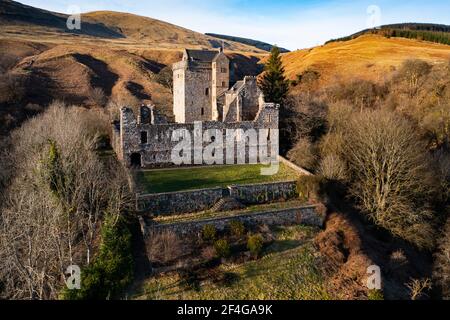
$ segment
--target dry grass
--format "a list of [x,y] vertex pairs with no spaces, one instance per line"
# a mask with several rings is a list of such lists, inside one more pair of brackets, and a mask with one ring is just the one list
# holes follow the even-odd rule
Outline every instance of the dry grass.
[[393,38],[389,39],[375,35],[366,35],[350,41],[332,43],[310,49],[297,51],[283,55],[283,60],[289,79],[295,79],[296,75],[307,70],[315,70],[320,72],[320,83],[324,85],[339,81],[344,81],[357,78],[379,82],[383,82],[386,75],[398,68],[405,60],[413,58],[425,60],[434,64],[450,60],[450,46],[401,38]]

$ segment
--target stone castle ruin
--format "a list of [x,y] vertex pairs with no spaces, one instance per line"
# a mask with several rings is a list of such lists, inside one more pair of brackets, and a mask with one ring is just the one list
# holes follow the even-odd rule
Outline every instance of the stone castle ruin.
[[[120,109],[120,120],[113,125],[113,145],[120,160],[129,167],[133,166],[145,168],[162,167],[174,165],[172,150],[179,144],[179,139],[173,139],[180,132],[192,133],[192,140],[200,139],[200,143],[193,142],[192,153],[193,165],[216,164],[194,157],[203,149],[215,141],[226,141],[227,133],[233,131],[238,133],[233,144],[227,144],[219,153],[211,155],[217,159],[233,156],[238,164],[243,159],[248,163],[254,162],[249,152],[254,147],[267,148],[269,157],[275,158],[278,154],[272,148],[273,137],[278,138],[278,106],[264,101],[264,97],[257,85],[257,77],[246,77],[230,88],[230,61],[221,48],[219,51],[197,50],[185,50],[181,61],[173,65],[173,110],[175,117],[175,123],[171,123],[152,106],[141,106],[137,115],[128,106]],[[204,141],[202,133],[208,131],[217,133],[208,141]],[[259,133],[258,141],[245,134],[252,130]]]

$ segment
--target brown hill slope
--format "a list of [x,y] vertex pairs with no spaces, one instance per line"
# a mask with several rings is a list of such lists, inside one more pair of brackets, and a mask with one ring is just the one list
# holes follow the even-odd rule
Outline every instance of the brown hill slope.
[[[98,99],[93,98],[94,91],[99,87],[104,92],[106,100],[126,102],[152,101],[164,112],[170,116],[171,111],[172,95],[169,89],[157,83],[156,78],[161,69],[179,60],[183,48],[203,48],[210,49],[219,45],[218,40],[159,20],[123,13],[102,11],[82,15],[82,30],[76,34],[66,29],[67,16],[23,5],[15,1],[1,0],[0,5],[0,115],[0,134],[4,134],[27,118],[38,112],[52,101],[58,99],[70,104],[78,104],[88,107],[98,106]],[[264,51],[253,47],[228,41],[226,45],[226,52],[232,60],[237,78],[248,74],[255,75],[262,69],[258,64]]]
[[387,38],[376,35],[365,35],[353,40],[344,42],[336,42],[307,50],[301,50],[282,55],[287,76],[291,79],[295,79],[297,75],[307,70],[314,70],[320,72],[320,84],[325,85],[337,81],[345,81],[357,78],[370,80],[378,82],[384,80],[386,76],[396,69],[407,59],[422,59],[434,64],[450,61],[450,46],[415,40],[400,38]]
[[[1,0],[0,5],[0,24],[3,34],[22,38],[41,36],[43,41],[75,41],[92,41],[92,37],[113,40],[120,44],[151,45],[160,48],[178,49],[182,47],[203,48],[216,48],[221,46],[221,41],[215,38],[158,20],[132,14],[106,11],[100,11],[81,14],[81,30],[69,30],[66,25],[68,15],[48,11],[24,5],[18,2],[7,0]],[[224,41],[227,50],[258,53],[264,53],[264,51],[253,46],[231,41]]]

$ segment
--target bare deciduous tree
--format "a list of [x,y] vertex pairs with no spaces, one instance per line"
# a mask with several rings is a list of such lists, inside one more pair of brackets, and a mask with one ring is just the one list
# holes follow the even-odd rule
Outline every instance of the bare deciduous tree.
[[4,288],[1,297],[24,299],[55,299],[63,284],[65,270],[69,265],[76,264],[83,267],[91,262],[102,219],[105,213],[119,215],[130,200],[126,175],[122,167],[113,159],[100,159],[96,149],[98,136],[105,133],[98,130],[105,126],[91,126],[104,122],[101,114],[75,107],[67,108],[60,103],[55,103],[45,113],[31,120],[11,134],[12,146],[8,160],[13,163],[9,187],[3,190],[3,200],[0,209],[0,280]]
[[407,120],[393,113],[385,111],[370,111],[355,115],[349,120],[345,133],[345,142],[342,157],[346,160],[352,185],[351,190],[352,195],[357,199],[363,211],[367,213],[373,221],[389,230],[394,234],[414,243],[420,247],[432,247],[434,239],[433,230],[428,222],[431,217],[431,211],[428,206],[428,202],[434,190],[434,183],[426,151],[426,145],[418,135],[416,130]]

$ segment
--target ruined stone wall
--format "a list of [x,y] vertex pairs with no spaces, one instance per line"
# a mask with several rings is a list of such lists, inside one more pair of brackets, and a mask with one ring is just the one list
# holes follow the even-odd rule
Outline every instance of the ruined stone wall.
[[261,100],[262,94],[258,87],[256,77],[245,77],[243,81],[237,83],[235,87],[228,91],[225,95],[225,105],[223,109],[223,118],[225,122],[247,121],[253,121],[263,104],[263,101]]
[[[124,107],[121,111],[120,136],[121,149],[116,149],[127,166],[131,166],[131,158],[133,154],[139,154],[141,157],[141,167],[146,168],[169,166],[172,165],[172,150],[180,143],[172,139],[174,130],[183,129],[190,133],[191,139],[194,140],[194,123],[182,124],[177,123],[157,124],[139,124],[131,109]],[[211,121],[201,122],[201,128],[203,133],[208,130],[217,130],[218,134],[222,136],[223,146],[215,155],[218,159],[222,153],[224,164],[227,155],[226,140],[226,134],[228,129],[234,130],[239,129],[246,131],[250,129],[254,129],[258,131],[261,129],[278,129],[278,107],[272,104],[266,104],[257,116],[256,121],[249,121],[229,123]],[[276,156],[270,154],[271,146],[271,141],[252,141],[246,144],[245,148],[242,148],[240,144],[244,142],[244,136],[237,139],[232,147],[235,155],[235,163],[237,163],[238,152],[242,153],[246,155],[246,163],[249,163],[248,155],[251,148],[264,147],[269,151],[269,156]],[[198,145],[194,145],[192,140],[191,160],[195,153],[203,152],[204,148],[212,143],[212,141],[205,141]],[[142,143],[141,137],[143,133],[147,138],[147,143]],[[215,164],[206,162],[198,163],[190,163],[195,165],[210,164]],[[220,139],[216,138],[216,142],[219,143]],[[197,141],[202,141],[199,137]]]
[[268,225],[269,226],[278,225],[290,225],[299,224],[322,227],[325,220],[325,214],[321,212],[316,206],[305,206],[301,207],[277,210],[273,210],[257,213],[211,219],[177,223],[171,224],[153,224],[146,227],[145,234],[149,234],[151,232],[172,231],[181,236],[188,236],[200,233],[205,225],[213,225],[218,231],[224,231],[229,225],[231,221],[239,221],[248,226]]
[[250,121],[255,119],[260,107],[259,102],[259,98],[262,92],[258,88],[256,77],[245,77],[244,81],[244,85],[242,89],[240,94],[241,96],[239,109],[241,110],[241,121]]
[[161,215],[180,214],[204,211],[212,208],[220,199],[230,197],[234,198],[240,202],[247,205],[256,204],[262,204],[292,199],[298,196],[296,185],[296,181],[289,181],[285,182],[281,182],[257,184],[233,186],[225,188],[217,188],[177,192],[142,195],[138,196],[138,211],[145,215]]

